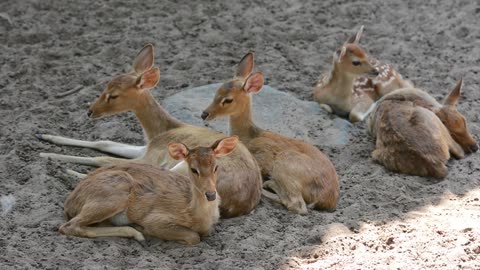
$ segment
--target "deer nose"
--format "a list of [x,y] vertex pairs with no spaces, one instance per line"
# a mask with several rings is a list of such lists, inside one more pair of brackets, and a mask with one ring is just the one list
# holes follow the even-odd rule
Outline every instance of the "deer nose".
[[208,201],[214,201],[216,198],[216,192],[206,192],[205,195]]
[[88,110],[87,115],[89,117],[91,117],[92,113],[93,113],[92,110]]
[[205,111],[203,113],[202,111],[201,118],[204,120],[206,120],[209,115],[209,113]]
[[373,69],[371,72],[371,75],[378,76],[379,75],[379,71],[377,69]]
[[476,145],[475,143],[475,145],[470,146],[470,149],[472,153],[475,152],[477,152],[479,148],[477,143]]

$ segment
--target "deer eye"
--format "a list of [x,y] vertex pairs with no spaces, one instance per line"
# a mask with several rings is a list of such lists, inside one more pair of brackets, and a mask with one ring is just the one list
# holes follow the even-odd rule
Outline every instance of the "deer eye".
[[352,65],[357,66],[361,65],[361,62],[359,61],[352,61]]
[[109,101],[117,98],[119,96],[117,95],[113,95],[107,94],[107,102],[109,102]]
[[229,98],[225,99],[224,99],[222,103],[222,105],[229,104],[231,104],[233,101],[233,99]]
[[198,171],[196,169],[192,168],[191,167],[191,172],[194,174],[199,175]]

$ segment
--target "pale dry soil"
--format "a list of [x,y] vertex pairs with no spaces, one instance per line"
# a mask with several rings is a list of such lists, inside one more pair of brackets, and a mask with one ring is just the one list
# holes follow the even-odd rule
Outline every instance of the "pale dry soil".
[[[105,139],[141,145],[143,141],[141,128],[133,115],[128,113],[95,121],[86,118],[87,103],[94,100],[104,85],[98,83],[129,70],[134,55],[147,42],[156,46],[156,64],[161,68],[161,84],[152,91],[157,99],[167,103],[169,97],[192,88],[223,81],[231,77],[234,65],[250,48],[256,51],[256,69],[264,72],[269,85],[298,99],[305,102],[312,102],[312,87],[322,71],[330,67],[332,51],[351,33],[364,23],[365,35],[361,42],[370,54],[395,66],[404,76],[439,99],[443,98],[459,77],[464,77],[465,87],[459,108],[466,116],[471,131],[477,139],[480,130],[479,93],[480,51],[480,3],[476,1],[397,1],[393,0],[321,1],[181,1],[1,0],[0,5],[0,200],[2,204],[0,223],[0,269],[480,269],[480,235],[480,154],[449,162],[449,176],[442,181],[391,173],[369,159],[374,146],[363,124],[345,125],[338,119],[319,110],[313,115],[302,115],[294,108],[286,106],[281,115],[257,114],[272,130],[283,131],[282,127],[305,122],[304,129],[290,135],[310,140],[333,160],[341,179],[341,197],[336,213],[312,212],[305,216],[295,215],[264,200],[251,215],[222,221],[211,235],[196,246],[190,247],[150,238],[144,246],[130,239],[85,239],[61,236],[56,230],[63,221],[63,201],[78,181],[64,175],[60,169],[67,167],[86,172],[91,168],[41,159],[38,152],[53,152],[86,156],[101,155],[91,150],[57,146],[39,141],[34,136],[37,131],[90,140]],[[348,128],[347,140],[332,140],[336,129]],[[84,87],[79,92],[63,97],[55,95],[78,86]]]

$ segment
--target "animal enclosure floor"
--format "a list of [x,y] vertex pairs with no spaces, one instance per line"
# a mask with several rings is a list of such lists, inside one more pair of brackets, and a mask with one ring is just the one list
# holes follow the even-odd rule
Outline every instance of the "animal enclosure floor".
[[[330,69],[333,51],[363,24],[365,29],[361,44],[373,57],[394,65],[400,73],[441,101],[458,79],[463,76],[465,84],[459,107],[476,139],[480,131],[480,24],[480,1],[397,1],[393,0],[323,1],[180,1],[2,0],[0,4],[0,199],[2,206],[0,221],[0,269],[480,269],[480,155],[476,154],[448,162],[449,176],[442,181],[390,173],[369,158],[374,145],[363,123],[348,126],[348,137],[337,143],[326,133],[330,128],[343,127],[342,120],[319,111],[315,116],[299,114],[295,108],[286,109],[273,128],[281,128],[280,121],[300,121],[309,124],[295,135],[309,139],[331,158],[341,179],[341,196],[337,211],[332,213],[312,212],[305,216],[294,215],[264,199],[251,215],[222,221],[211,235],[195,246],[188,247],[172,242],[150,239],[143,246],[130,239],[86,239],[61,236],[57,228],[64,222],[63,201],[78,181],[63,175],[61,168],[69,168],[85,172],[92,168],[46,160],[39,157],[40,151],[86,156],[103,155],[95,151],[71,147],[61,147],[36,140],[35,132],[47,133],[89,140],[105,139],[139,145],[143,144],[142,129],[132,113],[127,113],[94,121],[87,119],[87,108],[112,76],[128,71],[137,52],[147,43],[155,44],[155,63],[161,69],[161,82],[152,92],[161,103],[178,93],[197,87],[225,81],[233,76],[234,67],[245,53],[252,48],[256,53],[256,70],[264,72],[267,84],[302,101],[313,102],[312,89],[321,72]],[[82,85],[80,90],[65,96],[56,96]],[[320,117],[313,124],[309,117]]]

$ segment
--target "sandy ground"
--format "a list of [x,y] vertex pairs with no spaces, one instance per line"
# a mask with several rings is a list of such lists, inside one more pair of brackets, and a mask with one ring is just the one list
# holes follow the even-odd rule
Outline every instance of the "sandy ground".
[[[186,247],[176,243],[150,239],[145,247],[129,239],[83,239],[60,236],[56,230],[63,221],[63,201],[78,181],[64,176],[60,169],[64,166],[87,172],[90,168],[40,159],[38,152],[53,152],[89,156],[100,154],[90,150],[57,146],[38,141],[34,136],[37,131],[91,140],[106,139],[141,145],[143,141],[141,127],[131,113],[91,122],[86,116],[87,105],[102,89],[100,82],[129,69],[132,58],[145,43],[152,42],[156,47],[156,63],[162,71],[161,83],[153,92],[160,101],[184,90],[224,80],[232,76],[234,64],[250,49],[256,50],[257,70],[263,71],[269,85],[307,101],[312,101],[312,88],[321,71],[329,68],[333,50],[362,23],[366,28],[362,43],[370,54],[394,65],[406,77],[438,98],[443,98],[459,77],[464,76],[465,86],[460,108],[467,118],[472,132],[477,139],[480,130],[479,93],[480,51],[480,3],[476,1],[381,1],[237,1],[229,4],[211,1],[189,1],[187,5],[164,1],[147,1],[1,0],[0,5],[0,199],[2,206],[0,225],[0,269],[359,269],[480,269],[480,159],[477,153],[462,160],[449,162],[449,176],[442,181],[390,173],[370,160],[373,144],[362,123],[352,126],[347,144],[334,144],[330,139],[314,143],[331,157],[341,178],[341,200],[335,213],[312,212],[306,216],[294,215],[266,201],[262,202],[252,215],[221,221],[213,234],[197,246]],[[59,98],[55,95],[80,85],[85,88],[77,93]],[[323,136],[323,121],[311,135],[316,138]],[[327,123],[335,122],[335,117],[323,115]]]

